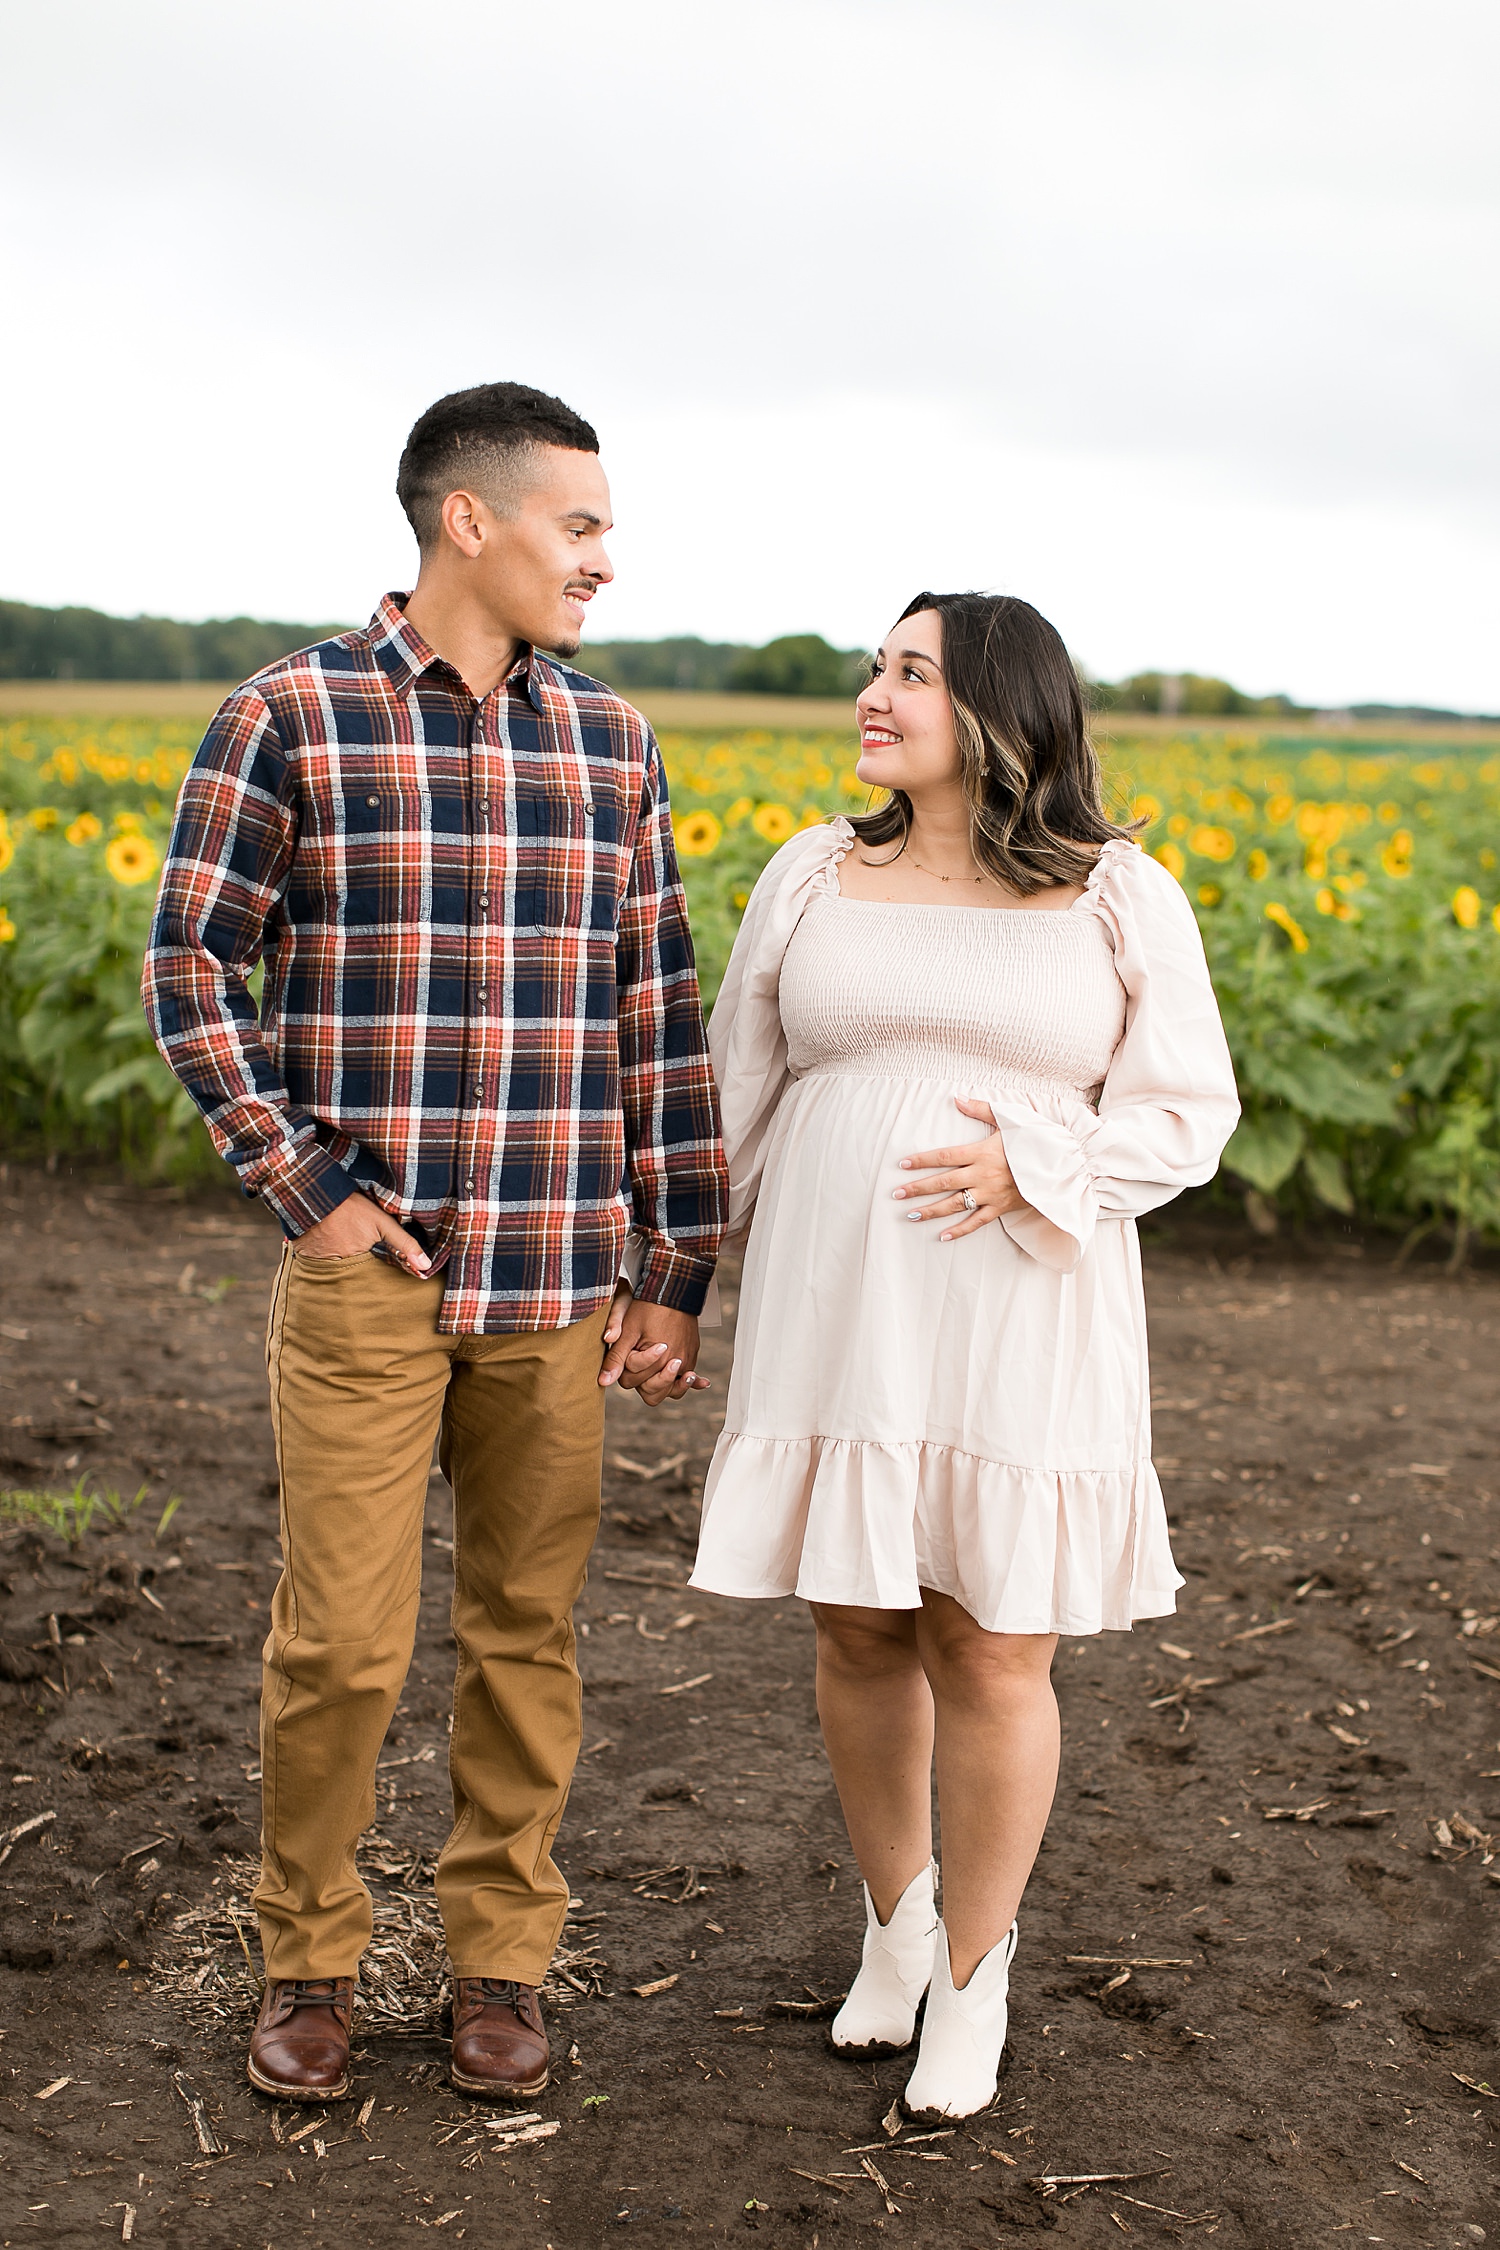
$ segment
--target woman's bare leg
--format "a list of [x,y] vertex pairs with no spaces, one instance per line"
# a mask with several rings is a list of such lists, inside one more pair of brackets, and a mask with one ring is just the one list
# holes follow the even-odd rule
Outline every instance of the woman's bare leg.
[[875,1610],[842,1605],[811,1604],[817,1632],[817,1699],[823,1734],[854,1853],[881,1922],[887,1922],[904,1891],[931,1858],[931,1777],[934,1731],[933,1699],[917,1646],[917,1612]]
[[[988,1633],[952,1598],[924,1589],[922,1610],[915,1620],[915,1643],[933,1696],[942,1850],[943,1912],[955,1988],[962,1988],[985,1955],[1002,1940],[1013,1921],[1047,1824],[1057,1780],[1060,1720],[1049,1674],[1057,1636]],[[872,1723],[866,1733],[874,1758],[880,1760],[880,1731]]]

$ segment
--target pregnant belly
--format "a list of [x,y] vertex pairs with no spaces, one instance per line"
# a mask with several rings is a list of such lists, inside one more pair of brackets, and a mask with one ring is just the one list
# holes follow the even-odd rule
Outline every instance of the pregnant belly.
[[861,1074],[814,1073],[797,1081],[783,1099],[767,1178],[774,1172],[836,1165],[864,1182],[870,1194],[882,1192],[889,1201],[896,1186],[911,1183],[901,1168],[902,1158],[986,1139],[992,1128],[963,1114],[956,1105],[959,1097],[983,1098],[982,1091],[959,1080],[887,1078]]
[[1111,1468],[1139,1446],[1144,1318],[1131,1229],[1104,1226],[1079,1270],[1065,1277],[1035,1261],[995,1222],[948,1242],[940,1220],[915,1222],[893,1189],[914,1179],[899,1168],[901,1157],[982,1140],[990,1130],[953,1106],[963,1084],[814,1074],[797,1082],[783,1101],[748,1247],[742,1291],[731,1425],[772,1434],[926,1439],[999,1458],[1071,1468]]
[[[998,1077],[990,1084],[961,1075],[959,1066],[950,1078],[814,1071],[795,1082],[782,1099],[762,1181],[760,1208],[789,1191],[799,1198],[813,1191],[818,1178],[836,1178],[841,1203],[858,1196],[906,1222],[910,1205],[894,1200],[897,1187],[920,1188],[921,1173],[903,1170],[903,1160],[967,1146],[989,1139],[994,1127],[959,1110],[959,1099],[1019,1098],[1062,1123],[1075,1116],[1084,1097],[1074,1090]],[[919,1235],[931,1222],[910,1228]]]

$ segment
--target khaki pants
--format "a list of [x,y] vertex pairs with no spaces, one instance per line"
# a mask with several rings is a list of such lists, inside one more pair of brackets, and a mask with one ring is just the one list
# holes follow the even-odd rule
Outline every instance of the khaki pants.
[[262,1872],[256,1894],[267,1975],[274,1979],[352,1975],[372,1929],[371,1899],[355,1868],[356,1842],[375,1817],[375,1764],[410,1665],[419,1599],[423,1518],[434,1438],[455,1496],[453,1629],[457,1653],[449,1764],[455,1819],[437,1866],[436,1885],[454,1973],[542,1981],[562,1927],[568,1890],[550,1855],[577,1757],[582,1699],[571,1616],[599,1521],[604,1395],[597,1382],[607,1308],[565,1330],[468,1337],[437,1332],[442,1281],[413,1279],[377,1256],[307,1261],[286,1251],[277,1277],[268,1330],[268,1367],[280,1471],[283,1568],[264,1651]]

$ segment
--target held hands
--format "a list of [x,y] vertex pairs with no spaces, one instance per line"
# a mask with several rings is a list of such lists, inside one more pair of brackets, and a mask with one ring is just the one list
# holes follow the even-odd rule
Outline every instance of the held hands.
[[[987,1139],[925,1152],[901,1160],[903,1169],[914,1170],[943,1167],[931,1177],[893,1191],[896,1199],[929,1199],[929,1207],[909,1210],[904,1216],[915,1222],[936,1218],[956,1218],[957,1223],[944,1228],[940,1239],[947,1241],[969,1234],[1006,1213],[1027,1207],[1008,1166],[1001,1132],[994,1128]],[[989,1103],[959,1097],[955,1105],[964,1115],[996,1127]],[[963,1200],[965,1189],[975,1197],[975,1209],[967,1212]]]
[[382,1242],[395,1262],[418,1279],[428,1277],[432,1261],[416,1240],[362,1191],[347,1196],[331,1213],[296,1239],[292,1245],[295,1256],[310,1259],[342,1259],[363,1255]]
[[694,1371],[700,1341],[696,1317],[635,1298],[624,1281],[616,1288],[604,1334],[607,1349],[598,1379],[600,1387],[618,1386],[625,1390],[637,1390],[648,1405],[654,1406],[710,1385]]

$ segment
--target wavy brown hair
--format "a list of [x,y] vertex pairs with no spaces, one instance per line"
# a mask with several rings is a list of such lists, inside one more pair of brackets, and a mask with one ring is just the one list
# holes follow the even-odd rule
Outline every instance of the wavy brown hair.
[[[1085,883],[1101,844],[1134,832],[1109,820],[1104,811],[1099,765],[1088,731],[1080,679],[1061,637],[1033,606],[1013,596],[923,591],[906,606],[901,620],[931,610],[942,620],[942,673],[951,701],[970,818],[970,842],[976,863],[1021,897],[1055,885]],[[912,803],[903,791],[894,791],[887,803],[850,823],[863,842],[906,849]]]

